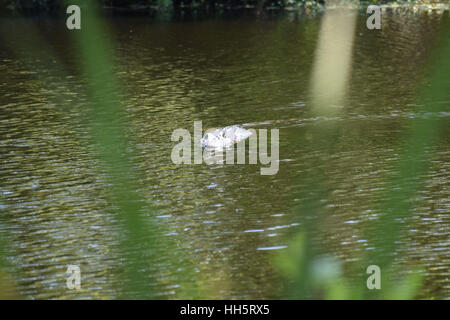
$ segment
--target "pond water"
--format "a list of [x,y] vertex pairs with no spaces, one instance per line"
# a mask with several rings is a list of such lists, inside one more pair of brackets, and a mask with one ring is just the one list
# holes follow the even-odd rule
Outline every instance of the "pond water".
[[[284,15],[263,19],[250,17],[230,18],[181,19],[169,22],[140,17],[110,17],[108,21],[115,47],[115,71],[120,81],[128,123],[127,132],[137,151],[136,168],[144,200],[157,208],[143,215],[164,230],[160,236],[169,238],[176,246],[147,261],[156,275],[151,287],[155,297],[178,298],[183,290],[183,284],[176,275],[184,271],[174,265],[180,255],[187,256],[193,267],[200,298],[247,299],[283,297],[279,274],[272,263],[274,255],[290,246],[290,236],[301,230],[310,213],[295,207],[302,199],[295,190],[308,189],[309,175],[322,174],[328,191],[323,197],[326,213],[313,235],[326,253],[333,254],[345,263],[354,261],[369,246],[364,231],[376,217],[375,205],[399,156],[399,148],[410,120],[424,115],[417,103],[417,92],[430,81],[423,72],[441,23],[448,15],[411,14],[384,15],[382,30],[367,30],[365,15],[358,16],[347,97],[333,117],[317,117],[311,110],[310,81],[322,15]],[[1,229],[8,250],[7,257],[20,296],[27,298],[115,298],[121,296],[120,267],[123,263],[118,247],[121,230],[108,198],[110,188],[92,149],[88,122],[90,102],[79,67],[80,59],[75,53],[63,20],[46,18],[1,18],[0,27],[0,207],[2,212]],[[409,266],[424,266],[426,277],[421,297],[449,297],[450,203],[450,152],[448,139],[428,151],[433,153],[431,165],[400,244],[399,262]],[[274,175],[260,175],[261,165],[175,165],[171,160],[171,134],[177,127],[192,131],[195,120],[202,120],[204,129],[237,124],[256,129],[279,129],[279,171]],[[66,269],[69,264],[79,265],[81,270],[81,291],[66,289]],[[316,137],[317,128],[333,127],[336,133],[331,144]],[[434,116],[449,119],[450,113],[444,112]],[[449,101],[435,101],[448,106]]]

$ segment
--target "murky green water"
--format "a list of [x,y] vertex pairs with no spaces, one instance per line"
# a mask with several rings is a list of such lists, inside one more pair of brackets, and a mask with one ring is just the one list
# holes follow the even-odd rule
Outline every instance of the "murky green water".
[[[310,80],[321,17],[298,17],[288,15],[271,19],[207,19],[199,21],[155,22],[143,17],[114,17],[109,20],[116,47],[116,73],[122,82],[124,102],[129,122],[128,133],[138,152],[137,169],[146,201],[157,206],[157,213],[146,213],[176,245],[176,249],[148,260],[159,280],[151,287],[158,297],[177,298],[182,288],[172,264],[179,254],[187,255],[192,262],[202,298],[278,298],[281,293],[278,275],[272,264],[272,256],[289,244],[288,236],[300,230],[310,213],[292,209],[300,200],[293,191],[305,187],[308,174],[323,173],[330,191],[323,200],[328,210],[315,235],[325,250],[346,261],[353,261],[369,246],[363,232],[376,218],[375,204],[384,189],[411,118],[425,116],[417,102],[417,90],[428,83],[423,71],[440,24],[441,15],[385,15],[381,32],[366,29],[364,16],[358,19],[350,83],[346,100],[333,117],[316,117],[311,110]],[[28,298],[113,298],[119,296],[121,259],[117,246],[121,232],[108,199],[109,187],[91,146],[88,121],[90,104],[79,62],[61,19],[1,19],[0,26],[0,185],[3,233],[9,248],[8,260],[18,273],[14,278],[22,296]],[[425,265],[426,281],[422,297],[449,297],[450,243],[449,143],[445,140],[432,150],[433,160],[401,246],[398,262],[411,266]],[[184,128],[193,133],[193,120],[202,120],[204,128],[238,124],[253,128],[278,128],[280,132],[280,153],[279,172],[273,176],[260,176],[261,165],[174,165],[169,157],[174,144],[170,139],[173,129]],[[66,289],[67,264],[79,265],[82,273],[81,290],[77,292]],[[314,135],[314,128],[333,126],[337,133],[332,148]],[[450,114],[445,112],[433,116],[449,119]],[[450,101],[435,101],[447,105]]]

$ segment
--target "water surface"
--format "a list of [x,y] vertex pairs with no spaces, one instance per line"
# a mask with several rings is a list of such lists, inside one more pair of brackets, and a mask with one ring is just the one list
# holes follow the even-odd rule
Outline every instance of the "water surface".
[[[351,77],[346,100],[332,117],[318,117],[311,111],[310,80],[321,17],[288,15],[269,19],[250,18],[189,20],[159,22],[143,17],[113,17],[108,20],[115,45],[115,70],[123,89],[121,95],[129,124],[127,133],[137,151],[136,161],[145,201],[157,207],[157,211],[145,213],[146,218],[157,224],[176,245],[176,249],[148,260],[157,277],[152,289],[156,297],[177,298],[183,288],[173,264],[180,253],[191,259],[203,298],[244,299],[277,298],[282,296],[279,276],[272,263],[273,255],[289,246],[289,236],[299,231],[311,213],[294,209],[301,200],[295,191],[308,188],[307,177],[319,172],[325,176],[329,191],[323,200],[327,213],[314,235],[325,251],[347,262],[354,261],[369,245],[363,231],[377,216],[375,207],[398,158],[405,132],[412,118],[430,116],[448,119],[449,113],[426,115],[417,103],[417,91],[429,81],[423,71],[440,25],[441,15],[408,14],[384,16],[382,31],[367,30],[364,15],[357,22]],[[120,295],[120,269],[122,262],[117,246],[121,231],[108,198],[110,188],[92,147],[88,122],[91,105],[80,63],[61,20],[44,18],[33,19],[5,18],[0,22],[0,187],[3,231],[10,251],[8,259],[18,272],[15,277],[20,294],[27,298],[114,298]],[[421,297],[449,297],[449,214],[449,143],[444,140],[431,150],[433,160],[403,238],[398,262],[410,266],[426,266],[426,280]],[[204,128],[238,124],[251,128],[280,129],[280,158],[278,174],[271,176],[260,176],[261,165],[174,165],[169,157],[174,143],[170,139],[173,129],[184,128],[193,133],[193,120],[202,120]],[[67,264],[80,265],[82,273],[82,290],[77,292],[65,289]],[[331,145],[314,134],[316,128],[331,128],[337,132]],[[446,105],[450,101],[434,101]]]

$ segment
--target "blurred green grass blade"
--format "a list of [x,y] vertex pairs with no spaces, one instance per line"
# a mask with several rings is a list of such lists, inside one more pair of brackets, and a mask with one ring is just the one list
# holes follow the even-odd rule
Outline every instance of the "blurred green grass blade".
[[[429,85],[418,90],[419,102],[423,111],[411,122],[410,128],[405,134],[394,176],[389,180],[385,192],[378,205],[380,216],[373,229],[367,235],[368,242],[377,250],[366,251],[357,261],[358,268],[351,267],[353,274],[348,273],[346,278],[339,278],[324,288],[310,283],[314,271],[308,266],[308,262],[316,258],[319,251],[325,249],[319,247],[314,239],[315,232],[323,219],[324,209],[320,200],[328,197],[324,174],[318,170],[312,170],[303,180],[304,190],[298,190],[293,196],[303,200],[301,210],[307,217],[301,234],[293,238],[288,249],[275,257],[275,264],[289,284],[285,295],[290,298],[304,299],[316,294],[320,297],[334,299],[350,298],[355,299],[369,298],[396,299],[410,299],[415,298],[423,282],[423,274],[418,269],[399,280],[398,269],[393,267],[393,258],[400,239],[407,226],[405,220],[410,214],[411,201],[423,184],[432,155],[431,149],[446,137],[447,124],[444,117],[440,117],[440,112],[449,112],[450,92],[450,20],[445,18],[441,22],[441,32],[431,57],[428,70],[430,80]],[[365,268],[371,264],[375,264],[381,267],[382,277],[382,290],[367,290]],[[314,128],[311,132],[315,141],[329,141],[321,144],[330,149],[337,132],[332,127]],[[306,150],[309,148],[299,141],[298,145]]]
[[431,58],[429,71],[431,80],[430,85],[423,88],[420,96],[421,114],[430,114],[430,116],[418,116],[412,120],[411,128],[407,134],[400,156],[395,176],[391,178],[384,194],[380,206],[381,214],[374,233],[369,235],[369,239],[373,239],[376,250],[370,259],[380,265],[391,266],[392,254],[396,249],[396,241],[400,237],[403,230],[404,219],[408,217],[411,209],[411,201],[423,185],[426,172],[429,167],[432,154],[429,149],[443,140],[445,136],[446,120],[438,114],[449,110],[450,98],[450,30],[449,19],[443,19],[440,36]]
[[95,141],[95,147],[112,187],[113,202],[118,208],[119,219],[124,223],[121,236],[121,253],[124,259],[125,297],[137,299],[155,297],[150,288],[151,277],[149,273],[150,261],[144,257],[154,255],[155,239],[158,235],[156,227],[146,220],[144,220],[142,215],[152,209],[145,205],[143,197],[139,192],[138,175],[130,159],[131,154],[125,133],[125,116],[124,109],[120,101],[120,89],[113,70],[112,47],[108,38],[109,34],[97,13],[96,5],[92,1],[87,9],[82,11],[82,30],[76,31],[77,35],[79,53],[82,55],[84,73],[87,78],[87,82],[93,105],[92,133]]

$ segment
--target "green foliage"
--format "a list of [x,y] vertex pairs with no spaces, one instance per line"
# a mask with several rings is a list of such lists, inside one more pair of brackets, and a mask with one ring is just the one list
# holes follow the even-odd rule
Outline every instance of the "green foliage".
[[172,0],[158,0],[158,7],[162,9],[166,9],[166,10],[172,7],[173,3]]
[[[117,213],[123,223],[121,227],[123,234],[121,245],[121,253],[125,261],[124,275],[125,283],[125,297],[135,299],[154,298],[153,294],[149,288],[153,280],[150,269],[153,257],[164,255],[172,251],[172,245],[163,235],[163,230],[143,218],[146,213],[154,213],[156,208],[146,205],[138,183],[138,175],[132,161],[132,148],[126,138],[125,131],[126,124],[123,105],[120,101],[119,95],[120,87],[112,70],[111,44],[108,39],[108,33],[100,18],[96,17],[95,10],[84,15],[83,27],[85,31],[77,33],[77,48],[84,61],[84,73],[88,81],[88,87],[91,94],[93,105],[91,126],[96,150],[105,168],[112,187],[112,201],[118,209]],[[176,261],[171,261],[172,266],[186,265],[182,258],[178,256]],[[166,252],[157,252],[156,247],[164,247]],[[154,245],[161,241],[165,242],[163,246]],[[185,276],[189,276],[189,271],[185,269]]]
[[[380,199],[378,208],[379,216],[372,232],[368,233],[367,238],[373,249],[367,251],[355,259],[355,263],[350,263],[350,269],[345,275],[342,271],[342,262],[331,256],[323,258],[318,252],[321,248],[316,247],[312,235],[323,219],[324,209],[320,202],[320,195],[326,196],[326,191],[320,182],[325,178],[318,173],[309,176],[309,190],[300,192],[296,197],[306,199],[302,207],[303,211],[316,218],[305,225],[304,231],[293,238],[288,248],[275,257],[275,264],[286,281],[288,298],[364,299],[412,299],[416,297],[423,283],[424,273],[419,269],[405,270],[395,264],[394,253],[398,252],[398,241],[404,234],[406,225],[399,222],[407,219],[411,211],[409,199],[413,199],[422,184],[431,159],[427,155],[426,149],[439,143],[445,135],[445,120],[438,117],[417,117],[411,121],[410,129],[406,133],[395,175],[389,182],[385,193]],[[442,26],[439,45],[434,49],[434,54],[429,61],[430,85],[422,89],[418,98],[425,111],[435,115],[446,111],[447,105],[435,101],[448,101],[450,90],[450,24],[446,19]],[[380,290],[368,290],[365,281],[369,275],[365,273],[367,267],[374,264],[381,268],[382,286]],[[316,129],[318,136],[331,138],[335,132]],[[316,195],[311,197],[311,193]]]

